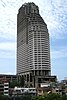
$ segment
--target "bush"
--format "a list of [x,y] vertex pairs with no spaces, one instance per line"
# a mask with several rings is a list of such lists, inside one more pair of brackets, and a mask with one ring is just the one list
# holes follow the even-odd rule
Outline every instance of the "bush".
[[8,96],[4,95],[0,95],[0,100],[8,100]]
[[67,95],[62,95],[62,100],[67,100]]

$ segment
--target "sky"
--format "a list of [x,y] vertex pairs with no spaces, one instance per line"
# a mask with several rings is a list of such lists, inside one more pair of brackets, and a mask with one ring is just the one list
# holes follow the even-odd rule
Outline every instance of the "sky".
[[38,4],[40,14],[43,18],[45,22],[46,22],[50,37],[50,48],[51,64],[51,75],[56,75],[58,80],[63,80],[65,76],[66,78],[67,76],[67,0],[0,0],[0,74],[16,74],[16,54],[17,54],[16,52],[17,48],[16,50],[17,40],[16,42],[17,38],[17,16],[18,10],[22,5],[23,4],[29,2],[34,2],[37,6]]

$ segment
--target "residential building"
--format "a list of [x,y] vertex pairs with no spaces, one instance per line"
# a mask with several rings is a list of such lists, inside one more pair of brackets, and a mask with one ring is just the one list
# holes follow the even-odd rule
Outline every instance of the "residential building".
[[6,82],[13,81],[17,80],[17,75],[4,74],[0,74],[0,82]]
[[9,93],[11,89],[9,86],[9,83],[13,81],[16,81],[17,80],[17,76],[15,75],[10,75],[4,74],[0,74],[0,94],[5,95],[10,95],[10,93]]

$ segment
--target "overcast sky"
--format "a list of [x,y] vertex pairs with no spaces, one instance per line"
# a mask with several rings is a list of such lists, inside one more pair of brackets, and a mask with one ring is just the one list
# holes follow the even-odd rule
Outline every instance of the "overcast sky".
[[65,78],[63,77],[67,77],[67,0],[0,0],[0,73],[15,74],[16,74],[16,47],[17,31],[17,16],[18,10],[22,5],[22,4],[26,2],[26,3],[29,2],[33,2],[37,5],[39,6],[40,15],[42,16],[47,25],[49,31],[50,37],[50,47],[51,63],[51,69],[52,75],[57,75],[58,80],[61,80]]

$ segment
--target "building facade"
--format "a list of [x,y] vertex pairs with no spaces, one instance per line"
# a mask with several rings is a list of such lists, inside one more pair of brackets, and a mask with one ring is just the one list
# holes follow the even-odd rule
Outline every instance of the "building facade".
[[0,95],[10,95],[10,89],[12,88],[9,87],[10,85],[9,86],[10,82],[15,81],[17,81],[17,76],[15,75],[10,75],[4,74],[0,74]]
[[20,77],[24,76],[26,84],[28,85],[32,85],[34,87],[36,86],[37,87],[40,80],[42,80],[38,78],[43,78],[45,77],[44,81],[46,78],[46,80],[50,79],[45,76],[51,76],[51,72],[50,59],[50,48],[49,35],[48,31],[47,26],[43,19],[39,13],[39,9],[38,6],[33,3],[26,3],[22,5],[18,12],[17,17],[17,74],[19,77],[20,80]]

